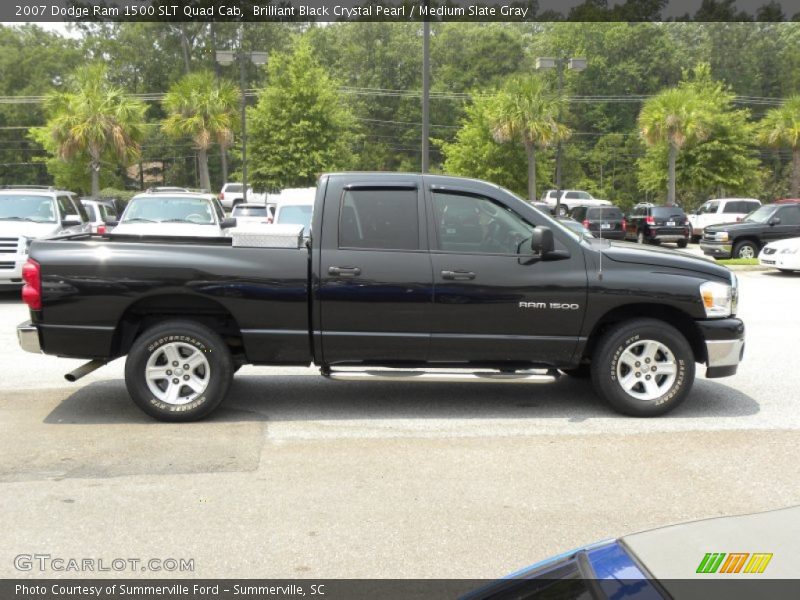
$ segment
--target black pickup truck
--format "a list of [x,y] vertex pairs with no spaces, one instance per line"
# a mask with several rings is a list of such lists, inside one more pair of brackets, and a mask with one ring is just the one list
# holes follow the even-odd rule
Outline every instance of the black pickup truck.
[[17,327],[23,349],[92,361],[66,376],[72,381],[110,360],[126,355],[126,388],[140,409],[161,420],[186,421],[208,416],[224,399],[236,369],[242,365],[319,365],[322,375],[335,380],[387,379],[421,381],[522,383],[551,382],[561,374],[591,378],[598,393],[616,410],[633,416],[655,416],[671,410],[687,397],[695,377],[695,363],[705,363],[707,378],[734,375],[744,350],[744,324],[736,318],[737,280],[728,269],[680,252],[581,238],[505,189],[481,181],[443,176],[379,173],[324,174],[318,182],[310,238],[291,247],[242,247],[228,238],[112,240],[85,235],[33,242],[24,274],[23,298],[31,308],[31,321]]

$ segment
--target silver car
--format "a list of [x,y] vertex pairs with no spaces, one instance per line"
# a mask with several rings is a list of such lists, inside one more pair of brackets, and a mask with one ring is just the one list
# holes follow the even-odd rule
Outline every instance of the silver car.
[[89,233],[91,227],[85,210],[73,193],[49,187],[33,186],[1,186],[0,191],[0,288],[17,287],[22,284],[22,267],[27,260],[30,241],[34,239],[74,233]]

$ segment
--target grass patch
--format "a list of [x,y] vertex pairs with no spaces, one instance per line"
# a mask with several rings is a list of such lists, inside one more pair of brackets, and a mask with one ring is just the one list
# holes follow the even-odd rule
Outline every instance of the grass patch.
[[730,259],[723,259],[715,262],[724,265],[757,266],[759,263],[757,258],[732,258]]

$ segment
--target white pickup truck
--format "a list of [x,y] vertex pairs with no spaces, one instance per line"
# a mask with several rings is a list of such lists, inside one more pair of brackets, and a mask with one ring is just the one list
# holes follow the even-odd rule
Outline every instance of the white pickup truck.
[[[574,208],[578,206],[590,206],[594,207],[601,206],[612,206],[611,202],[607,200],[596,199],[588,192],[581,190],[561,190],[560,202],[557,216],[563,217],[569,215]],[[557,202],[558,194],[557,190],[548,190],[542,197],[542,202],[546,202],[551,209],[555,209]]]
[[751,198],[721,198],[708,200],[692,214],[688,214],[688,219],[692,226],[692,241],[696,242],[702,237],[705,227],[725,223],[738,222],[748,214],[761,206],[760,200]]

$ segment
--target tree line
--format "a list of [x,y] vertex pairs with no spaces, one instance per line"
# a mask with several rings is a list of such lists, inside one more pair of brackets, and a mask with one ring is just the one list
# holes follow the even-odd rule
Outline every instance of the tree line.
[[[554,148],[560,139],[564,149],[562,187],[581,188],[625,206],[640,200],[672,200],[690,207],[713,195],[746,195],[766,199],[797,194],[800,183],[800,56],[795,50],[800,39],[799,23],[547,23],[432,23],[431,164],[436,171],[486,178],[532,199],[554,185]],[[239,48],[236,23],[113,23],[81,26],[80,36],[68,39],[31,26],[0,28],[0,104],[0,183],[53,183],[87,194],[105,187],[137,187],[154,164],[165,184],[217,189],[225,179],[235,180],[240,169],[238,63],[226,67],[215,62],[214,50]],[[421,25],[413,23],[338,23],[322,26],[299,23],[246,24],[242,51],[267,51],[269,59],[265,68],[245,62],[248,139],[248,169],[255,187],[272,190],[312,184],[319,172],[339,169],[416,170],[420,168]],[[560,94],[554,73],[535,70],[537,56],[584,56],[589,64],[583,73],[566,72]]]

